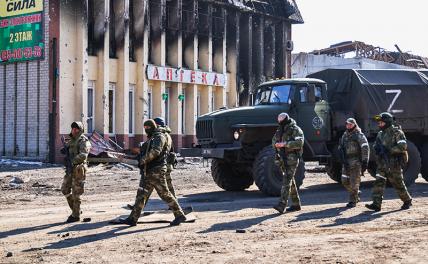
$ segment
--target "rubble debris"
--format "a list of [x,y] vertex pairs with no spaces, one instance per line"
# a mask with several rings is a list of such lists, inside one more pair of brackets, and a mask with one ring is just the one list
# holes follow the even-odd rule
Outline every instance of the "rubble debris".
[[9,183],[12,184],[23,184],[24,182],[22,179],[16,176],[14,176],[10,181]]
[[126,167],[127,169],[134,170],[134,168],[128,165],[138,166],[138,163],[135,159],[136,155],[132,154],[136,150],[125,150],[118,144],[110,138],[107,140],[102,137],[98,132],[94,131],[89,138],[92,146],[88,160],[89,163],[121,163],[123,167]]
[[6,257],[12,257],[13,255],[13,253],[11,252],[7,252]]

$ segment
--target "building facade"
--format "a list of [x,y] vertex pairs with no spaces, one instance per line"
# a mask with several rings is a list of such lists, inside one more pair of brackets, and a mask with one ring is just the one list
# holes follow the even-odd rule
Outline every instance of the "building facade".
[[291,76],[291,53],[293,46],[291,35],[292,24],[303,22],[295,1],[271,0],[258,1],[218,0],[113,0],[53,1],[44,0],[45,57],[37,61],[6,63],[0,66],[0,110],[3,114],[3,121],[0,130],[3,146],[2,156],[32,157],[43,160],[55,160],[61,147],[61,136],[68,135],[71,122],[81,120],[85,125],[88,133],[96,131],[107,138],[112,138],[124,148],[132,148],[144,139],[143,120],[159,116],[163,117],[171,128],[176,147],[189,146],[196,141],[195,123],[198,116],[225,107],[229,108],[248,104],[252,93],[258,84],[268,79]]

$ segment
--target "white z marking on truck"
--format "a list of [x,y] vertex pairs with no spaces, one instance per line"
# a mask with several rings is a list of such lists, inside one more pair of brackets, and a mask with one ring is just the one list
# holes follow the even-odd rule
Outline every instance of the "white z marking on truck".
[[385,90],[385,93],[388,94],[395,94],[395,96],[392,101],[387,110],[387,112],[396,113],[401,113],[405,112],[403,110],[399,110],[393,109],[392,108],[394,105],[396,101],[402,92],[401,90]]

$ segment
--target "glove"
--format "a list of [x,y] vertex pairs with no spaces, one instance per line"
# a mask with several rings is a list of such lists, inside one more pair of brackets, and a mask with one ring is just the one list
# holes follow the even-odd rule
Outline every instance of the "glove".
[[366,170],[367,170],[368,166],[368,162],[367,161],[363,161],[363,162],[361,166],[361,172],[363,175]]

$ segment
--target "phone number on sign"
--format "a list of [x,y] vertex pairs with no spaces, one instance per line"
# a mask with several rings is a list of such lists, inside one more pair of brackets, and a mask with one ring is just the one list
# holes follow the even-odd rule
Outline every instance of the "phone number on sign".
[[1,53],[1,61],[8,61],[12,59],[33,58],[37,58],[42,57],[42,48],[38,46],[33,46],[35,47],[16,48],[18,49],[8,50],[2,50]]

